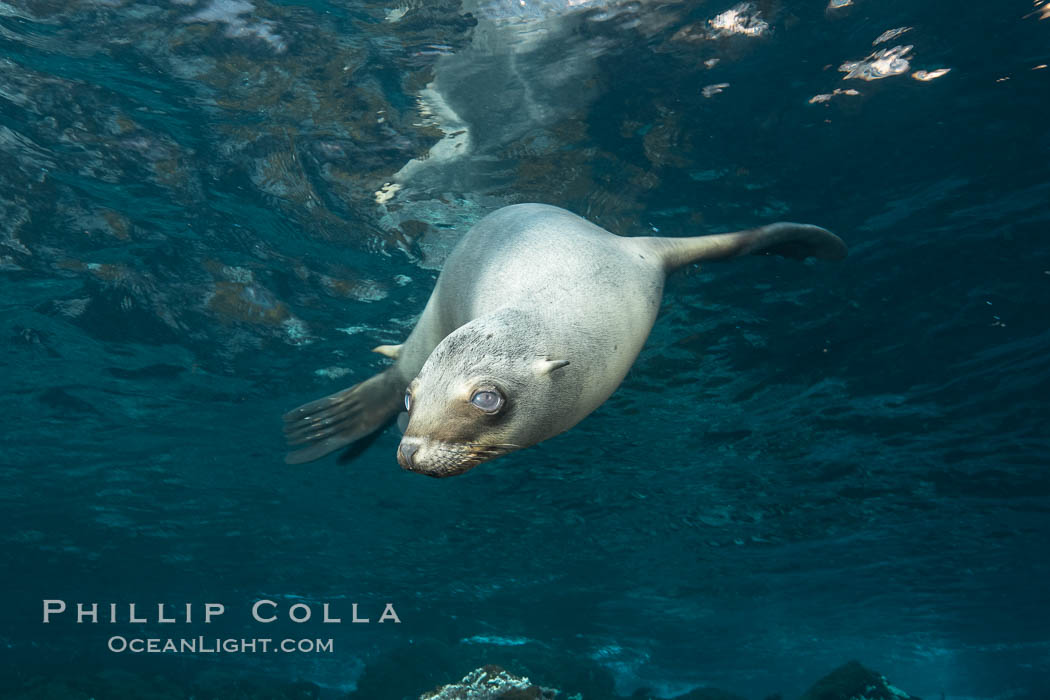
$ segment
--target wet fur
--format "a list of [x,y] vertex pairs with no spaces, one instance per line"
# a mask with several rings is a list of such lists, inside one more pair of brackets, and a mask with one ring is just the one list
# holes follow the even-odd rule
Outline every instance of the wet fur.
[[[407,386],[416,398],[403,439],[420,444],[417,471],[437,476],[460,473],[486,460],[535,444],[572,427],[601,404],[620,384],[644,343],[658,313],[666,275],[687,263],[757,254],[838,259],[846,255],[846,244],[828,231],[812,225],[781,223],[734,233],[682,238],[620,237],[562,209],[537,203],[505,207],[480,220],[461,240],[448,259],[429,301],[408,339],[398,349],[393,367],[351,388],[299,408],[285,415],[285,433],[291,444],[306,446],[286,457],[290,463],[310,461],[349,444],[381,427],[398,411]],[[470,389],[482,380],[498,383],[508,395],[508,407],[497,417],[480,414],[469,403]]]

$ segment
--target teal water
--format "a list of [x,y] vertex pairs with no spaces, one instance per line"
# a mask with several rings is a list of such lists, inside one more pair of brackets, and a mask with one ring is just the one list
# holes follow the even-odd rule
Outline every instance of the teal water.
[[[1050,8],[1045,2],[659,3],[297,3],[230,0],[0,2],[0,374],[5,404],[0,486],[3,674],[77,674],[112,668],[187,677],[212,668],[247,678],[300,679],[357,697],[408,698],[489,661],[522,667],[544,683],[613,699],[647,687],[664,697],[712,684],[758,700],[776,692],[793,699],[831,668],[855,657],[923,698],[1050,698],[1048,395],[1050,388],[1050,99]],[[696,235],[788,219],[831,228],[851,245],[850,258],[834,265],[754,258],[672,277],[653,336],[618,393],[573,431],[450,480],[429,480],[397,468],[393,426],[353,458],[286,467],[279,418],[289,408],[367,378],[387,362],[369,348],[403,340],[426,301],[445,255],[470,224],[499,206],[531,200],[563,206],[621,235]],[[112,634],[189,636],[210,633],[335,638],[334,654],[133,655],[106,651]],[[216,626],[41,623],[42,599],[143,605],[223,602],[229,611]],[[392,601],[402,624],[253,623],[246,612],[260,598],[346,606],[356,600],[373,619]]]

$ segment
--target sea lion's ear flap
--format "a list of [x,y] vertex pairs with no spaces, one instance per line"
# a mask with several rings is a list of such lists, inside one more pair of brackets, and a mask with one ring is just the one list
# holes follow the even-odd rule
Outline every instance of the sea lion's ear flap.
[[378,346],[372,349],[372,352],[374,352],[396,360],[399,358],[403,345],[399,344],[397,345],[384,345]]
[[541,376],[549,374],[557,370],[570,364],[569,360],[562,360],[540,359],[533,366],[536,374]]

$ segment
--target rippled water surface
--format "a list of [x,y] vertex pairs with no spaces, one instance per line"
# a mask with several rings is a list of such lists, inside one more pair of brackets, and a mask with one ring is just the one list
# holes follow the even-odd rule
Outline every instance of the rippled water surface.
[[[0,486],[5,670],[38,663],[195,670],[198,659],[106,653],[113,625],[40,624],[40,600],[227,603],[226,632],[259,636],[245,611],[259,598],[371,608],[393,601],[402,625],[278,625],[296,635],[335,637],[336,654],[224,657],[200,662],[345,690],[381,677],[445,682],[488,660],[532,658],[532,672],[567,687],[581,674],[608,674],[620,695],[645,686],[665,696],[712,684],[758,699],[777,691],[792,699],[834,666],[856,657],[917,696],[957,698],[1050,698],[1050,490],[1047,394],[1050,390],[1050,9],[1046,1],[618,2],[266,2],[262,0],[0,1],[0,372],[5,402]],[[286,466],[279,418],[286,409],[367,378],[388,362],[368,349],[406,338],[451,247],[472,223],[499,206],[529,200],[564,206],[621,235],[697,235],[786,219],[825,225],[851,244],[850,258],[831,265],[758,258],[694,269],[669,280],[660,321],[621,390],[573,431],[450,480],[429,480],[397,468],[393,426],[354,458]],[[153,624],[120,632],[159,635]]]

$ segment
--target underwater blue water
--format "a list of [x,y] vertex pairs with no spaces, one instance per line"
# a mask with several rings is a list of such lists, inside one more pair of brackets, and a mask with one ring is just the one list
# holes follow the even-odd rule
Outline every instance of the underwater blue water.
[[[853,657],[923,698],[1050,698],[1050,236],[1050,6],[1045,1],[544,3],[12,0],[0,4],[0,385],[4,399],[0,491],[3,674],[126,668],[179,675],[215,667],[250,676],[302,679],[345,692],[385,672],[420,693],[484,663],[519,660],[550,684],[604,672],[623,696],[643,687],[665,696],[712,684],[752,698],[797,697],[820,676]],[[279,418],[287,409],[365,379],[388,362],[368,349],[404,340],[427,299],[445,254],[470,224],[498,206],[531,200],[563,206],[621,235],[698,235],[783,220],[817,223],[839,233],[852,250],[840,264],[754,259],[705,266],[671,278],[654,333],[618,393],[573,431],[450,480],[430,480],[397,468],[393,426],[352,458],[286,466]],[[215,628],[177,626],[176,634],[261,634],[245,611],[259,598],[349,606],[355,600],[374,618],[392,601],[402,624],[276,624],[265,632],[336,638],[335,654],[191,656],[108,653],[112,633],[159,634],[157,625],[41,624],[42,599],[107,603],[225,603],[230,611]]]

